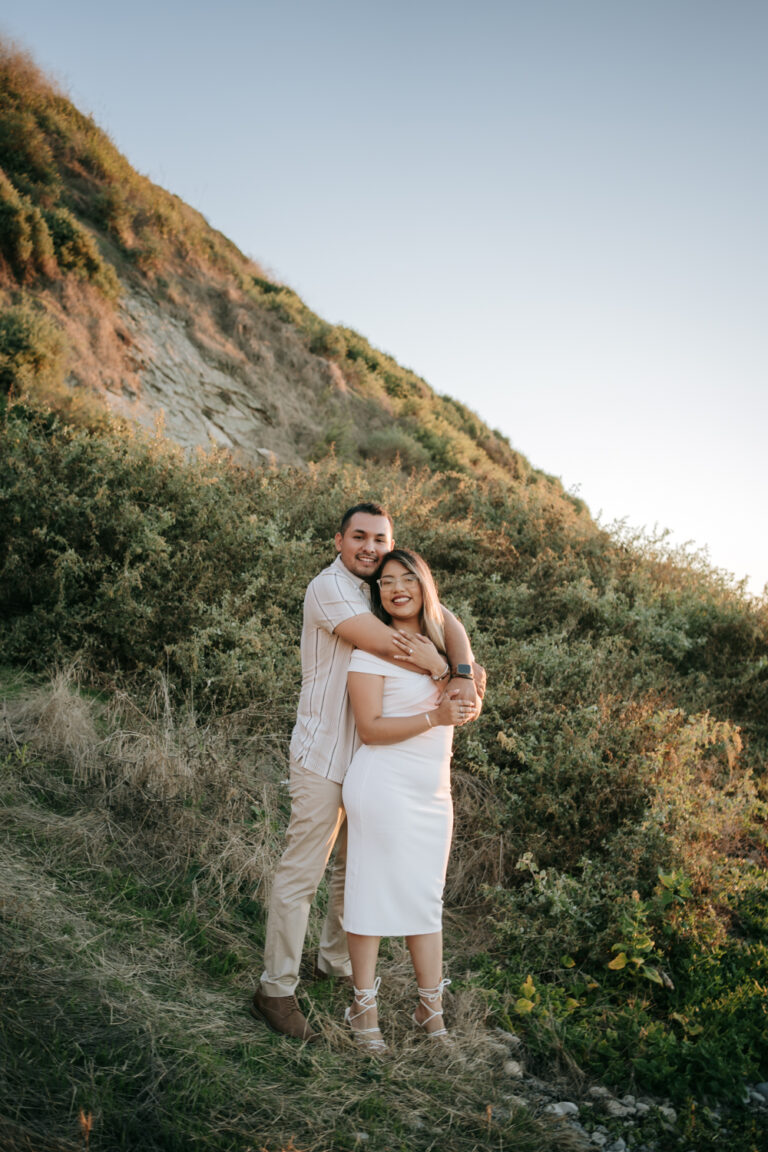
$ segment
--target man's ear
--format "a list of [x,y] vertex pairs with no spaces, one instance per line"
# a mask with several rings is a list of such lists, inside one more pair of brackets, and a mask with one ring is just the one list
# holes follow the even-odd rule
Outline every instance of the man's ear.
[[341,532],[336,532],[334,539],[337,552],[341,552],[342,540],[343,538]]

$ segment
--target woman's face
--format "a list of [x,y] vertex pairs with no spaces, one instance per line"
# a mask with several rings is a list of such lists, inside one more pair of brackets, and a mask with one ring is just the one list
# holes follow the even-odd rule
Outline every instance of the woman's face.
[[403,622],[420,616],[423,605],[423,596],[420,579],[398,560],[388,560],[383,569],[378,580],[382,605],[385,611],[392,617],[393,621]]

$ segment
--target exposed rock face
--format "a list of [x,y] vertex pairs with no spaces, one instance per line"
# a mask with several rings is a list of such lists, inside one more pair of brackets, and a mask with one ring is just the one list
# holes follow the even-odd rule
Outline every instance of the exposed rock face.
[[293,456],[279,433],[273,434],[275,421],[264,399],[255,390],[253,380],[246,385],[230,371],[222,371],[190,338],[184,322],[160,310],[152,298],[144,293],[132,293],[123,299],[121,307],[123,321],[130,338],[132,367],[136,382],[126,379],[120,392],[106,391],[105,396],[110,407],[118,413],[151,428],[161,415],[166,435],[186,447],[221,445],[250,460],[277,456],[275,440],[280,441],[281,455]]
[[[190,318],[185,318],[154,299],[149,293],[128,286],[118,306],[118,329],[123,347],[124,373],[108,382],[103,394],[111,410],[150,429],[161,422],[164,434],[185,447],[224,446],[245,464],[276,460],[292,464],[304,459],[320,431],[319,408],[333,407],[334,398],[343,403],[344,382],[336,365],[309,352],[291,328],[262,317],[262,340],[250,332],[248,353],[210,328],[203,339]],[[256,319],[250,312],[251,328]]]

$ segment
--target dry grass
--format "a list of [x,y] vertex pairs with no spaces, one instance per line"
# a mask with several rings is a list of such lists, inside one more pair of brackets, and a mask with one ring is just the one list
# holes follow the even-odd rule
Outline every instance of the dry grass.
[[[415,999],[410,960],[400,940],[382,948],[382,1023],[395,1055],[377,1065],[358,1055],[340,1020],[347,996],[327,981],[313,986],[310,1011],[322,1037],[315,1046],[298,1046],[255,1025],[244,1011],[259,970],[261,922],[242,915],[243,898],[263,901],[281,846],[288,804],[279,779],[286,766],[259,734],[259,718],[245,713],[200,726],[190,709],[174,710],[163,684],[141,708],[124,693],[106,704],[83,696],[71,672],[58,672],[47,687],[30,690],[3,705],[3,839],[0,845],[0,934],[3,944],[0,966],[6,1081],[0,1093],[10,1148],[68,1149],[78,1144],[78,1111],[93,1112],[92,1148],[186,1149],[196,1142],[217,1149],[322,1152],[365,1145],[373,1149],[514,1149],[518,1152],[565,1152],[581,1147],[572,1130],[523,1110],[498,1116],[507,1086],[501,1070],[509,1049],[485,1026],[485,1001],[476,990],[447,995],[447,1008],[458,1044],[448,1052],[431,1049],[409,1023]],[[226,956],[237,958],[231,971],[221,964]]]
[[498,812],[499,802],[489,781],[455,770],[452,777],[455,818],[454,836],[446,888],[446,900],[451,905],[465,907],[476,907],[482,903],[481,892],[485,884],[495,885],[501,883],[504,875],[505,847],[503,831],[494,829],[494,813]]
[[77,669],[72,667],[57,671],[49,685],[39,687],[21,697],[3,701],[1,713],[5,739],[15,747],[26,746],[41,756],[67,764],[78,778],[87,779],[95,768],[102,741],[97,729],[93,704],[77,692],[78,678]]

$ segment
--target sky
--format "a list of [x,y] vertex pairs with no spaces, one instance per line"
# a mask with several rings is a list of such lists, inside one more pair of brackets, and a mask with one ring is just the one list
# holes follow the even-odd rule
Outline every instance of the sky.
[[561,479],[606,527],[618,522],[693,548],[760,594],[768,582],[768,449],[768,213],[768,68],[768,5],[762,0],[392,0],[217,0],[135,0],[129,7],[92,0],[3,0],[0,33],[26,49],[83,111],[90,112],[137,169],[184,199],[329,322],[348,325],[498,429],[537,467]]

